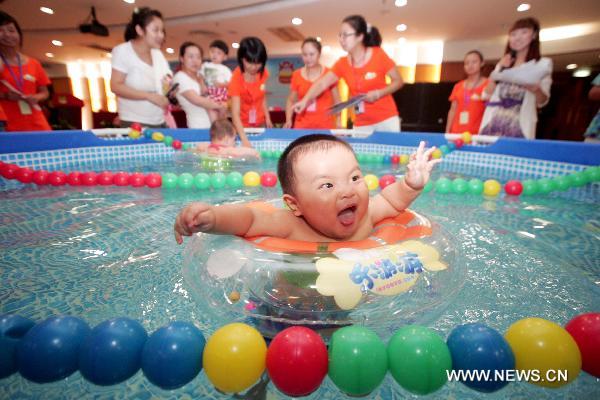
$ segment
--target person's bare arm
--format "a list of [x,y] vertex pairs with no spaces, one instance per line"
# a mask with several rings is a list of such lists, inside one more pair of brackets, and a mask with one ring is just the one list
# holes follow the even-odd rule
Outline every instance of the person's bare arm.
[[166,108],[169,103],[168,98],[158,93],[146,92],[134,89],[125,84],[126,74],[114,69],[112,69],[110,85],[112,91],[116,96],[133,100],[147,100],[162,108]]
[[252,146],[248,139],[243,126],[241,119],[241,100],[239,96],[231,97],[232,116],[233,124],[237,132],[244,147],[252,147]]
[[315,82],[314,82],[309,90],[303,98],[292,107],[296,113],[300,113],[305,110],[309,102],[315,99],[324,91],[340,79],[331,71],[329,71]]
[[221,103],[218,103],[208,98],[199,95],[193,90],[187,90],[187,91],[180,93],[183,97],[191,103],[197,106],[204,108],[208,110],[225,110],[227,106]]
[[369,102],[373,102],[378,100],[386,95],[391,94],[400,89],[404,84],[401,76],[398,71],[396,67],[392,67],[387,73],[391,80],[390,84],[383,88],[370,91],[366,94],[365,101]]
[[49,92],[47,87],[45,86],[41,86],[37,88],[37,93],[30,95],[25,95],[24,94],[23,99],[33,106],[48,99],[49,95]]
[[298,96],[296,91],[292,90],[289,94],[286,104],[286,121],[283,127],[288,129],[292,128],[293,116],[294,111],[293,110],[293,106],[298,100]]
[[265,123],[267,128],[273,128],[273,125],[270,116],[270,114],[267,102],[267,97],[265,96],[263,100],[263,107],[265,118]]
[[450,133],[450,131],[454,118],[456,111],[457,105],[457,101],[452,101],[451,106],[448,113],[447,118],[446,130],[445,131],[446,133]]
[[222,154],[227,156],[238,157],[246,157],[251,158],[260,159],[260,153],[255,149],[251,147],[230,147],[223,149]]

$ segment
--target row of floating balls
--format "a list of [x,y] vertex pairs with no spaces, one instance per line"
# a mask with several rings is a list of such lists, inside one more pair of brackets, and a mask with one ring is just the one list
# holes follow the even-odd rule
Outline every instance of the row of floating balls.
[[489,371],[490,379],[479,379],[462,375],[454,375],[468,387],[483,392],[496,392],[515,378],[507,374],[516,370],[531,373],[526,380],[536,385],[557,388],[575,380],[581,369],[596,377],[600,377],[600,312],[578,315],[564,326],[540,318],[526,318],[513,323],[503,335],[482,323],[470,323],[454,327],[446,341],[434,331],[423,326],[411,325],[398,329],[386,345],[374,332],[364,327],[352,326],[340,328],[332,335],[328,348],[319,335],[309,328],[298,326],[285,329],[275,336],[268,347],[260,333],[253,327],[240,323],[227,324],[219,329],[206,341],[201,331],[191,323],[174,321],[148,335],[141,323],[128,318],[117,318],[105,321],[91,329],[84,320],[70,316],[51,317],[37,324],[18,315],[0,315],[0,380],[17,372],[30,381],[44,383],[61,380],[78,370],[85,379],[97,385],[111,385],[123,382],[141,370],[149,381],[164,389],[176,389],[190,382],[204,369],[209,381],[223,393],[239,393],[254,385],[266,369],[271,380],[282,393],[294,397],[305,396],[317,390],[327,374],[339,389],[351,396],[365,396],[377,388],[389,370],[396,382],[411,393],[423,395],[439,390],[450,378],[450,371]]

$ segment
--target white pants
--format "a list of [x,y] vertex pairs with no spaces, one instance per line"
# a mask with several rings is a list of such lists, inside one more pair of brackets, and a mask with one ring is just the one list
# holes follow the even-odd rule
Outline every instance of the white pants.
[[399,116],[394,116],[377,123],[376,124],[360,126],[355,126],[354,129],[360,131],[366,131],[395,132],[401,132],[400,125],[400,120]]

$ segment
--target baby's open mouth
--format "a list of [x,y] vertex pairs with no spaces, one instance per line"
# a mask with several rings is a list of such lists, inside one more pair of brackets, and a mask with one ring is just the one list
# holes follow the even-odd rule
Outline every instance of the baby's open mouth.
[[356,206],[352,206],[344,209],[339,213],[338,214],[338,219],[342,225],[346,226],[350,226],[355,222],[356,216],[356,211],[357,207]]

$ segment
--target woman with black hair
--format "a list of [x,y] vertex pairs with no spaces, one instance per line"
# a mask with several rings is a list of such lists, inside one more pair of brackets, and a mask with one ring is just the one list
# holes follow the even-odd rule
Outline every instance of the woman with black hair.
[[255,37],[246,37],[241,41],[237,54],[238,66],[234,71],[228,89],[228,94],[232,101],[231,108],[233,123],[240,138],[243,146],[251,147],[243,127],[263,127],[272,128],[272,123],[269,114],[266,97],[266,82],[269,75],[265,67],[267,59],[267,53],[266,48],[261,40]]
[[165,127],[165,114],[169,101],[165,94],[168,89],[172,76],[168,63],[160,49],[164,41],[165,35],[162,15],[159,11],[144,7],[134,12],[125,32],[125,42],[115,47],[112,52],[112,64],[111,89],[117,96],[118,111],[122,127],[128,127],[135,123],[140,123],[147,127]]
[[[397,108],[391,94],[402,87],[403,82],[395,64],[380,47],[382,39],[376,27],[368,25],[363,17],[359,15],[352,15],[343,20],[339,37],[340,45],[349,54],[339,59],[330,71],[313,84],[303,99],[294,105],[294,111],[301,114],[311,102],[343,77],[348,85],[351,97],[362,95],[365,97],[355,107],[356,118],[354,125],[358,128],[391,132],[400,132],[400,121]],[[386,75],[391,79],[391,83],[386,84]]]

